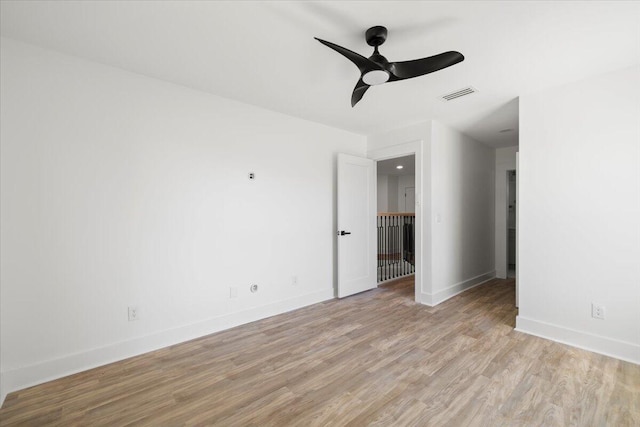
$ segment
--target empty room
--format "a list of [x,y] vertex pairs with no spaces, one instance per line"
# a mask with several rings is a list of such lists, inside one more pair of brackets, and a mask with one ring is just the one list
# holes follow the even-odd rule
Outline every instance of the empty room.
[[640,2],[626,1],[0,1],[0,426],[203,426],[640,426]]

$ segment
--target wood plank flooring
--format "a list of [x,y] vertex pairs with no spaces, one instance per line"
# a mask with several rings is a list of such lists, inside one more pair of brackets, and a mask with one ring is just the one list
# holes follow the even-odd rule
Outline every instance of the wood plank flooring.
[[0,411],[0,425],[174,426],[183,425],[258,426],[508,426],[640,426],[640,366],[515,332],[514,281],[498,279],[463,293],[432,309],[413,302],[413,282],[411,277],[347,299],[325,302],[10,394]]

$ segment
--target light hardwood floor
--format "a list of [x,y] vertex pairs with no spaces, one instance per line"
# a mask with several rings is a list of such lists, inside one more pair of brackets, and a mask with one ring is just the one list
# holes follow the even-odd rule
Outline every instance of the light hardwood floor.
[[332,425],[499,426],[536,425],[615,426],[640,426],[640,366],[515,332],[514,281],[497,279],[457,296],[433,309],[413,302],[413,281],[405,280],[342,300],[325,302],[10,394],[0,411],[0,425],[121,426],[125,425],[320,426]]

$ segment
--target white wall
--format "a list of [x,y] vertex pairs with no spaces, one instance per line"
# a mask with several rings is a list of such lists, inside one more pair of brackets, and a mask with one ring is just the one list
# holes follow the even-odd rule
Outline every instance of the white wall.
[[394,147],[417,141],[419,145],[416,173],[416,185],[418,189],[416,199],[420,212],[419,218],[421,231],[417,239],[420,249],[422,270],[416,278],[417,300],[428,305],[434,305],[495,276],[494,257],[494,231],[495,149],[486,146],[440,123],[433,121],[422,123],[368,137],[368,151],[371,158],[380,158],[386,152],[392,153]]
[[377,175],[377,212],[388,212],[388,197],[389,193],[388,182],[388,175]]
[[508,218],[507,207],[507,197],[508,193],[507,186],[507,171],[516,169],[516,153],[519,147],[500,148],[495,150],[495,166],[496,170],[495,189],[495,244],[496,276],[499,278],[506,278],[508,273],[507,258],[507,222]]
[[[1,104],[1,362],[3,393],[74,372],[333,297],[335,208],[335,160],[337,152],[365,155],[366,139],[360,136],[16,42],[2,38]],[[127,320],[127,306],[138,305],[141,319],[132,323]],[[230,300],[230,286],[238,287],[239,298]],[[259,293],[249,293],[251,283],[259,284]],[[256,173],[256,181],[247,180],[248,172]],[[298,275],[298,286],[292,286],[292,275]]]
[[409,187],[413,187],[415,193],[415,175],[399,175],[398,178],[397,194],[398,200],[398,212],[415,212],[415,206],[405,206],[405,189]]
[[[522,97],[520,101],[519,226],[519,258],[520,310],[516,326],[520,330],[640,363],[640,65]],[[606,306],[606,320],[598,320],[591,317],[591,302]]]
[[398,184],[398,176],[387,175],[388,189],[388,193],[387,197],[388,203],[387,208],[387,212],[399,212],[399,205]]
[[415,208],[409,209],[405,209],[405,200],[404,193],[406,187],[415,187],[415,175],[402,175],[398,176],[386,175],[378,175],[377,180],[377,212],[414,212]]
[[431,298],[436,303],[495,275],[494,249],[495,159],[495,150],[437,122],[433,122],[432,135],[432,205],[434,222],[433,229],[433,285]]

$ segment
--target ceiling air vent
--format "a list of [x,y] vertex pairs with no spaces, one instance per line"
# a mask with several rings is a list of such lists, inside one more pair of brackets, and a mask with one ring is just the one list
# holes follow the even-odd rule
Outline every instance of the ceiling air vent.
[[473,93],[478,92],[478,90],[470,86],[465,88],[461,89],[455,91],[444,95],[440,97],[441,100],[446,101],[450,101]]

